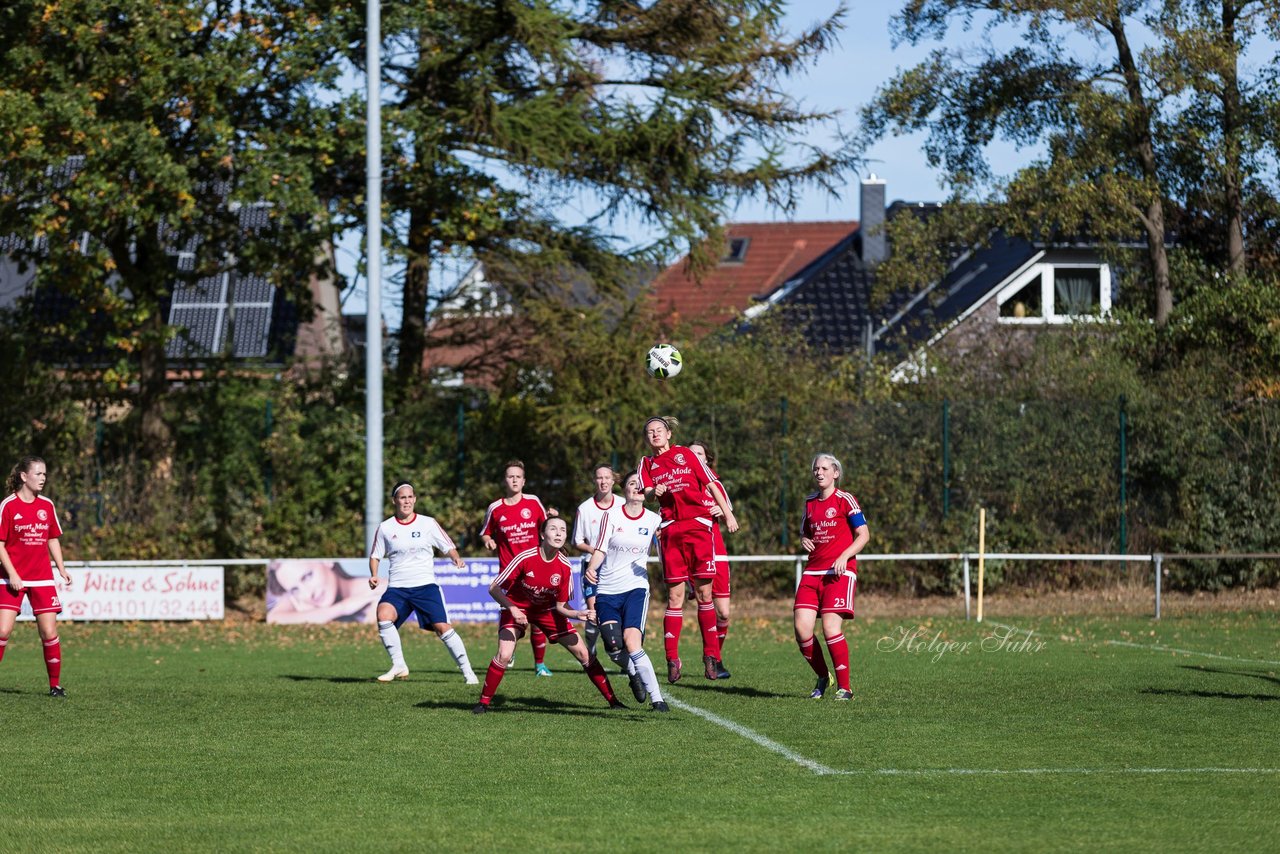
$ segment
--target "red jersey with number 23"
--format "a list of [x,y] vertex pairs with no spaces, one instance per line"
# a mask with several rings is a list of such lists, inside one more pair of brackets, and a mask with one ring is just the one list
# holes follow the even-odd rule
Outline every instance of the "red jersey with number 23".
[[666,491],[658,499],[663,526],[675,522],[702,518],[709,525],[711,517],[706,505],[707,490],[712,483],[723,492],[717,477],[689,448],[682,446],[672,446],[664,453],[643,458],[638,467],[642,489],[650,489],[658,485],[665,485]]
[[498,583],[512,603],[524,610],[552,610],[556,602],[568,603],[571,595],[571,566],[567,558],[559,552],[550,560],[544,559],[540,548],[533,548],[516,555],[496,579]]
[[[854,529],[866,524],[859,504],[854,495],[837,489],[830,497],[823,499],[818,492],[807,496],[802,524],[802,534],[814,542],[815,548],[809,555],[803,574],[823,574],[832,571],[836,558],[854,543]],[[850,559],[848,569],[856,571],[856,559]]]
[[53,582],[53,572],[48,547],[49,540],[61,537],[62,533],[53,503],[41,495],[28,504],[15,494],[11,494],[0,503],[0,537],[19,577],[27,584],[34,582]]
[[515,556],[539,544],[539,528],[546,516],[545,508],[536,496],[525,494],[516,504],[508,504],[504,498],[489,504],[481,531],[481,536],[491,536],[496,542],[500,568],[505,568]]

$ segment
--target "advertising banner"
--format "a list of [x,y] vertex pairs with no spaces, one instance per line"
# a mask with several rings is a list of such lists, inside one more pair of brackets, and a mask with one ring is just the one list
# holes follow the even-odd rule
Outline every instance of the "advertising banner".
[[[78,621],[113,620],[224,620],[224,568],[220,566],[144,566],[70,565],[66,568],[73,581],[69,588],[58,580],[57,589],[62,608],[59,619]],[[20,620],[33,620],[29,599],[24,599]]]
[[[318,559],[283,559],[269,562],[267,581],[267,622],[276,624],[346,622],[375,623],[376,604],[386,590],[385,571],[380,573],[378,586],[370,590],[368,558],[322,558]],[[465,558],[465,567],[457,568],[447,559],[436,560],[435,570],[451,623],[496,622],[500,609],[487,590],[499,570],[497,558]],[[579,561],[574,561],[572,607],[582,608]]]

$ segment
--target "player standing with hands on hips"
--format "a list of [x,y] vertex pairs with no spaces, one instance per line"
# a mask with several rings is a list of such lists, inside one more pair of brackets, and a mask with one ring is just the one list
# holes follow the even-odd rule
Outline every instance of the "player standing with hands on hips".
[[29,598],[42,643],[51,697],[66,697],[60,683],[62,655],[55,616],[62,610],[53,575],[53,563],[65,584],[71,586],[72,580],[65,568],[59,539],[62,533],[53,503],[42,495],[47,477],[46,462],[38,456],[23,457],[13,468],[6,482],[7,497],[0,501],[0,562],[8,582],[0,587],[0,659],[2,659],[24,597]]
[[849,647],[842,631],[842,620],[854,618],[854,597],[857,577],[856,556],[869,542],[869,531],[861,508],[855,496],[838,488],[838,482],[843,473],[841,463],[830,453],[818,453],[813,460],[812,471],[817,490],[806,498],[802,527],[802,546],[809,554],[795,598],[794,609],[795,636],[801,653],[819,678],[810,698],[821,699],[830,683],[830,676],[823,654],[814,637],[816,617],[820,612],[824,637],[835,671],[838,688],[836,700],[851,700]]
[[404,659],[398,628],[411,616],[415,614],[422,629],[430,627],[444,643],[464,677],[466,684],[479,684],[462,640],[450,624],[442,592],[435,578],[433,549],[448,555],[455,567],[462,569],[465,565],[452,541],[434,518],[415,514],[416,495],[413,486],[403,480],[393,487],[392,496],[396,509],[394,516],[382,522],[376,531],[369,561],[371,589],[377,587],[379,564],[385,557],[388,561],[388,588],[378,604],[376,613],[379,634],[391,660],[391,669],[377,678],[381,683],[408,678],[409,670]]
[[703,498],[709,495],[721,512],[727,530],[732,533],[738,531],[738,524],[722,486],[710,469],[687,447],[672,444],[673,431],[679,422],[668,416],[653,416],[644,423],[645,439],[655,453],[642,459],[638,467],[642,489],[658,498],[661,513],[660,552],[669,597],[664,621],[664,634],[669,682],[675,683],[682,675],[679,647],[686,582],[692,582],[698,606],[697,616],[702,637],[704,673],[707,679],[716,680],[722,668],[713,597],[713,583],[716,573],[715,547],[712,529],[715,524]]

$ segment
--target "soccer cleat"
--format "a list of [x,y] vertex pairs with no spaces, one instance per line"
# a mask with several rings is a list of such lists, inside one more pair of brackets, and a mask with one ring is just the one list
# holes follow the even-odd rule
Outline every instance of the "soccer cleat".
[[545,663],[537,663],[535,666],[535,675],[539,677],[549,677],[553,676],[553,673]]
[[637,702],[643,703],[647,697],[648,693],[643,680],[639,673],[634,673],[629,675],[629,682],[634,695]]
[[665,713],[670,712],[670,709],[666,702],[662,701],[657,701],[652,704],[652,711],[656,712]]
[[405,665],[397,666],[393,665],[391,669],[385,673],[378,676],[377,681],[384,683],[388,683],[397,679],[404,680],[408,678],[409,674],[409,669]]
[[819,677],[815,686],[810,695],[810,699],[822,699],[829,684],[829,677]]
[[835,699],[839,701],[850,701],[853,697],[851,690],[843,689],[838,689],[835,695]]
[[609,709],[619,709],[624,710],[628,708],[625,704],[615,698],[609,702]]
[[464,682],[468,685],[476,685],[481,682],[473,671],[468,673],[464,674]]
[[703,659],[705,677],[710,680],[715,680],[719,678],[719,669],[721,666],[719,660],[704,654]]
[[721,659],[716,661],[717,672],[716,679],[727,679],[731,677],[731,674],[725,667]]
[[66,694],[65,689],[60,686],[52,686],[49,691],[49,697],[65,698]]
[[478,703],[472,708],[472,713],[478,715],[487,713],[489,710],[489,705],[482,703]]
[[682,665],[680,659],[667,659],[667,674],[668,682],[672,684],[678,682],[682,674]]

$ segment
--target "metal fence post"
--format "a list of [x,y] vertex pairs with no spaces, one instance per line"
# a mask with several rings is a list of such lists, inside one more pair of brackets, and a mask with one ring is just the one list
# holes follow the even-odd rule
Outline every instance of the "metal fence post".
[[1118,462],[1119,468],[1118,474],[1119,488],[1119,546],[1121,554],[1127,554],[1127,420],[1126,397],[1120,394],[1119,401],[1119,429],[1118,442],[1119,458]]
[[949,513],[951,472],[950,445],[950,404],[949,399],[944,398],[942,412],[942,519],[946,519]]
[[1162,576],[1162,568],[1163,554],[1154,554],[1153,558],[1155,569],[1155,619],[1161,619],[1161,598]]
[[965,616],[966,622],[970,620],[971,587],[970,584],[970,571],[969,554],[965,553],[962,558],[963,578],[965,606]]

